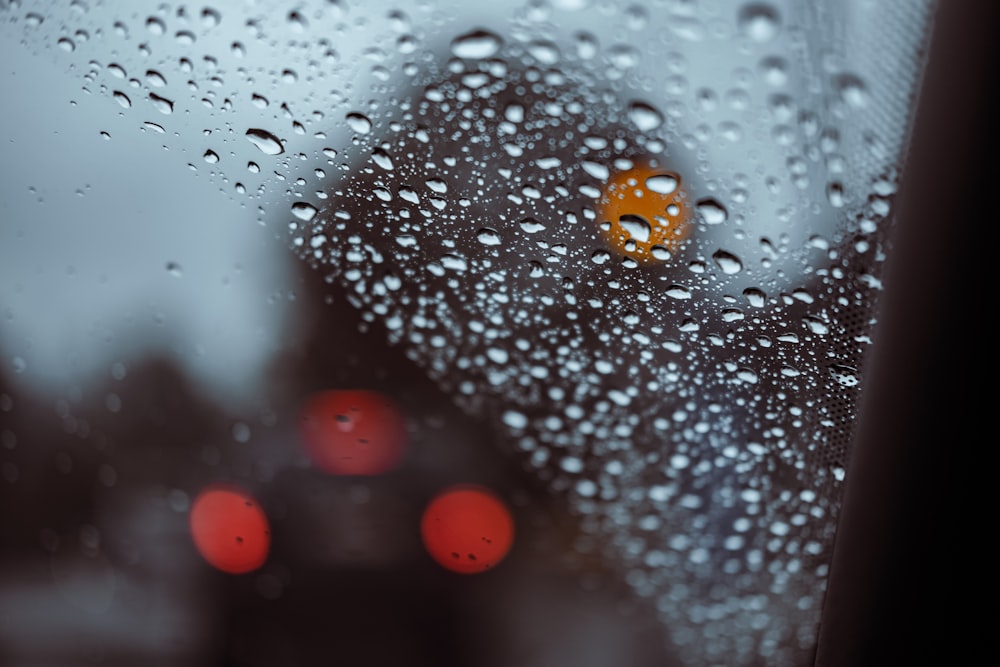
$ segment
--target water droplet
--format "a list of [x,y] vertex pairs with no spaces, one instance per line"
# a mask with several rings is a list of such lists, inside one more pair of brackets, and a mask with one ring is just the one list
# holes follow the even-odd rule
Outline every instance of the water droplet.
[[758,42],[766,42],[772,40],[780,30],[781,20],[779,13],[775,8],[767,4],[759,3],[750,3],[741,9],[738,16],[738,24],[742,33],[752,40]]
[[728,323],[742,320],[745,318],[745,314],[740,310],[736,308],[725,308],[722,312],[722,320]]
[[685,300],[690,299],[692,295],[691,291],[687,287],[673,283],[665,292],[669,297],[680,300]]
[[651,247],[650,252],[653,258],[660,261],[668,261],[672,256],[670,249],[662,245],[655,245]]
[[832,207],[839,208],[843,207],[845,203],[844,190],[843,185],[838,182],[830,182],[827,186],[826,192],[827,198]]
[[848,106],[855,108],[859,108],[863,107],[867,104],[868,94],[867,87],[861,78],[853,74],[847,73],[836,76],[834,83],[841,101]]
[[150,93],[149,98],[157,110],[166,115],[172,114],[173,110],[173,101],[154,93]]
[[664,119],[662,113],[654,107],[646,102],[635,100],[630,103],[628,109],[628,117],[639,130],[645,132],[653,130],[662,125]]
[[346,122],[351,130],[359,134],[368,134],[372,128],[372,122],[368,117],[360,113],[354,112],[346,114]]
[[531,217],[526,217],[520,221],[520,226],[523,231],[533,234],[541,231],[545,229],[545,226],[537,220]]
[[373,151],[372,157],[374,162],[381,168],[385,170],[390,171],[394,169],[394,166],[390,155],[380,148]]
[[599,53],[599,44],[597,38],[592,33],[581,31],[574,34],[577,56],[583,60],[588,60],[593,58]]
[[528,419],[524,414],[514,410],[507,410],[502,416],[503,422],[508,426],[515,429],[524,429],[528,424]]
[[619,70],[624,71],[638,66],[641,60],[640,52],[633,46],[625,44],[615,44],[607,50],[607,56],[612,65]]
[[75,43],[70,39],[66,37],[62,37],[57,40],[57,46],[64,51],[69,52],[73,52],[75,49]]
[[453,40],[451,44],[451,51],[457,58],[472,59],[480,59],[492,57],[499,51],[503,44],[503,40],[496,34],[482,29],[478,29],[461,35]]
[[442,256],[441,260],[441,264],[444,268],[461,272],[468,270],[468,266],[465,258],[453,253],[449,253]]
[[544,65],[554,65],[560,60],[560,53],[558,47],[552,42],[545,40],[538,40],[528,44],[527,49],[531,56]]
[[299,33],[302,33],[306,31],[308,27],[308,21],[299,11],[293,10],[287,14],[287,20],[292,29]]
[[759,66],[763,80],[768,84],[776,87],[784,85],[787,81],[788,77],[788,62],[784,59],[776,56],[772,56],[763,59],[760,63]]
[[750,306],[757,307],[764,307],[766,300],[766,294],[760,289],[751,287],[744,289],[743,294]]
[[546,156],[544,157],[536,158],[534,161],[535,166],[541,169],[547,170],[556,168],[560,166],[561,162],[560,158],[553,156]]
[[129,97],[124,93],[116,90],[117,91],[113,91],[113,98],[124,108],[131,108],[131,101]]
[[737,273],[741,271],[743,267],[742,263],[737,256],[729,252],[722,250],[718,250],[711,256],[723,273],[729,275]]
[[648,243],[651,233],[651,225],[646,219],[638,215],[630,214],[626,214],[619,217],[619,224],[629,235],[633,239],[642,243]]
[[589,161],[582,161],[581,166],[585,172],[591,176],[600,180],[605,181],[610,177],[610,169],[605,165],[600,163]]
[[759,380],[758,374],[754,371],[748,368],[741,368],[737,370],[736,375],[741,381],[751,384],[756,384]]
[[825,335],[829,333],[829,326],[823,321],[818,318],[810,316],[803,317],[803,322],[810,331],[812,333],[819,335]]
[[608,251],[599,249],[594,251],[591,256],[591,260],[596,264],[600,265],[605,263],[612,258]]
[[162,19],[155,17],[148,17],[145,23],[150,33],[158,36],[164,34],[166,30],[166,26]]
[[676,175],[670,174],[658,174],[653,176],[648,177],[645,182],[646,188],[653,192],[660,194],[672,194],[679,186],[679,179]]
[[262,152],[268,155],[277,155],[283,153],[284,149],[279,139],[272,134],[262,129],[251,128],[246,131],[246,137],[252,143]]
[[291,206],[291,212],[297,219],[308,222],[314,218],[318,211],[316,207],[306,202],[296,201]]
[[182,268],[179,263],[171,261],[166,263],[166,269],[170,275],[176,277],[180,277],[184,274]]
[[162,87],[166,85],[166,81],[164,76],[156,70],[148,70],[146,73],[146,80],[150,85],[158,87]]
[[696,205],[696,209],[700,217],[706,224],[715,225],[725,222],[728,218],[728,211],[721,203],[712,198],[706,198],[698,201]]
[[488,227],[480,229],[477,233],[477,239],[481,244],[489,246],[501,245],[501,238],[498,232],[494,229]]
[[213,28],[217,26],[221,20],[221,14],[216,9],[207,7],[202,9],[201,14],[202,25],[207,28]]

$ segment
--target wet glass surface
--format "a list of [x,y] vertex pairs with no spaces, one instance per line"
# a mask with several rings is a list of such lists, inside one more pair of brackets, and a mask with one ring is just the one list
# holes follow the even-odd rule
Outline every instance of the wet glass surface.
[[[264,3],[4,3],[1,11],[3,180],[0,184],[0,529],[0,657],[8,664],[313,664],[319,659],[369,665],[800,665],[813,653],[891,227],[930,6],[924,3],[647,2],[355,3],[342,0],[277,6]],[[456,513],[431,504],[455,487],[487,495],[461,495]]]

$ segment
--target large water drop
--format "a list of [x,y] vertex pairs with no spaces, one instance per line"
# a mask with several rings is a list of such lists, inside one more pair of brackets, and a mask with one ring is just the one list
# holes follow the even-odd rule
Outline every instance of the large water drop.
[[653,130],[662,125],[664,119],[662,113],[654,107],[648,103],[636,100],[630,103],[628,109],[628,117],[639,130],[645,132]]
[[279,139],[271,133],[261,129],[251,128],[246,131],[246,136],[248,140],[256,146],[259,150],[267,155],[277,155],[283,153],[284,149]]
[[482,29],[472,31],[455,38],[451,45],[451,52],[457,57],[467,59],[481,59],[491,57],[499,51],[503,43],[502,39],[494,33]]

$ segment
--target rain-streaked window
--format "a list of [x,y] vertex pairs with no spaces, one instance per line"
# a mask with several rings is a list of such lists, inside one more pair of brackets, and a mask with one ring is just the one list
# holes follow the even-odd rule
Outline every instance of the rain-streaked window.
[[906,151],[929,27],[931,2],[529,0],[525,2],[303,0],[294,4],[236,0],[206,4],[12,1],[0,5],[0,165],[0,659],[7,664],[359,664],[512,666],[803,665],[813,654],[893,224],[893,201]]

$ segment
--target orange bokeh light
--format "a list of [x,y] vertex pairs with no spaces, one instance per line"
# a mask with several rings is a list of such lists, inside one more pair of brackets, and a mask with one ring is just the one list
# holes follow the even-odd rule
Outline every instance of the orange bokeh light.
[[189,527],[195,547],[204,560],[217,569],[230,574],[243,574],[257,569],[266,561],[270,547],[270,534],[269,521],[257,501],[246,491],[234,486],[216,485],[202,490],[192,504],[189,515]]
[[421,523],[421,534],[426,550],[435,561],[446,569],[463,574],[471,574],[483,572],[495,566],[503,560],[512,546],[514,537],[514,523],[512,515],[506,504],[490,490],[476,486],[456,486],[439,493],[425,508]]
[[302,407],[300,433],[307,454],[316,467],[328,473],[342,475],[375,475],[387,472],[398,466],[404,454],[408,438],[405,415],[397,403],[381,392],[366,390],[330,390],[317,393],[307,399]]
[[666,258],[677,250],[690,232],[690,212],[679,174],[642,163],[613,175],[603,187],[597,210],[597,223],[608,244],[621,254],[642,262]]

